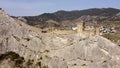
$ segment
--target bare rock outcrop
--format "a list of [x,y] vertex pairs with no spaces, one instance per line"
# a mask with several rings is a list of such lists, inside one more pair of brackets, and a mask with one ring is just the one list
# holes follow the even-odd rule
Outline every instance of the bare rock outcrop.
[[45,34],[38,31],[40,30],[36,30],[36,28],[32,27],[32,29],[30,28],[31,26],[23,24],[21,22],[10,17],[2,10],[0,10],[0,55],[1,53],[0,58],[2,57],[2,59],[0,59],[0,68],[23,68],[119,68],[120,66],[120,47],[108,40],[107,39],[100,36],[94,36],[83,38],[77,34],[63,35],[55,35],[48,33]]

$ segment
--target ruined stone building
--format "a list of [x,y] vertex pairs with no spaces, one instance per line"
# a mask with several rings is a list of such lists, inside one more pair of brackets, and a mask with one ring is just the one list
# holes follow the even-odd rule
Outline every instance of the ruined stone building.
[[86,36],[90,36],[99,35],[99,28],[90,29],[86,29],[85,26],[86,25],[82,22],[78,23],[77,24],[77,34],[80,34],[81,36],[85,35]]

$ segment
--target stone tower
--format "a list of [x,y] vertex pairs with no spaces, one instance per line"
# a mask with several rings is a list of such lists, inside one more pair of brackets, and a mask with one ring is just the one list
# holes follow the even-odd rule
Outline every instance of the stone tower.
[[100,35],[100,31],[99,28],[96,28],[96,35]]
[[84,29],[84,23],[83,22],[79,22],[78,24],[77,22],[77,33],[78,33],[82,34]]

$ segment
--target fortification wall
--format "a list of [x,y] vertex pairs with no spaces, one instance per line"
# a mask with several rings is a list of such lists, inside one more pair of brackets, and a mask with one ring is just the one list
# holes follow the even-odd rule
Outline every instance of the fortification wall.
[[99,35],[99,28],[91,29],[86,30],[85,27],[85,25],[82,21],[80,24],[80,22],[76,24],[78,29],[77,30],[77,34],[81,34],[79,35],[83,36],[81,35],[86,36],[90,36]]
[[64,34],[62,35],[71,34],[76,34],[77,32],[73,30],[56,30],[51,33],[56,34]]
[[95,30],[93,29],[91,30],[85,30],[83,31],[83,35],[89,36],[93,36],[96,35]]
[[[96,29],[85,29],[84,24],[83,23],[77,23],[77,30],[58,30],[53,27],[51,27],[48,30],[45,30],[43,33],[52,33],[53,34],[67,35],[67,34],[78,34],[82,36],[94,36],[94,35],[99,35],[99,28],[96,28]],[[37,29],[37,28],[34,28],[35,31],[42,31],[43,30]],[[29,27],[31,28],[30,26]],[[33,29],[33,28],[32,29]]]

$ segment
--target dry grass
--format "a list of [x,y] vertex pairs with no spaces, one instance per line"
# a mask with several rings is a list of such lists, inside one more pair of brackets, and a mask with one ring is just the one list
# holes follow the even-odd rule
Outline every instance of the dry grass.
[[116,43],[120,44],[120,41],[117,40],[120,40],[120,32],[116,32],[118,33],[105,34],[103,36]]

